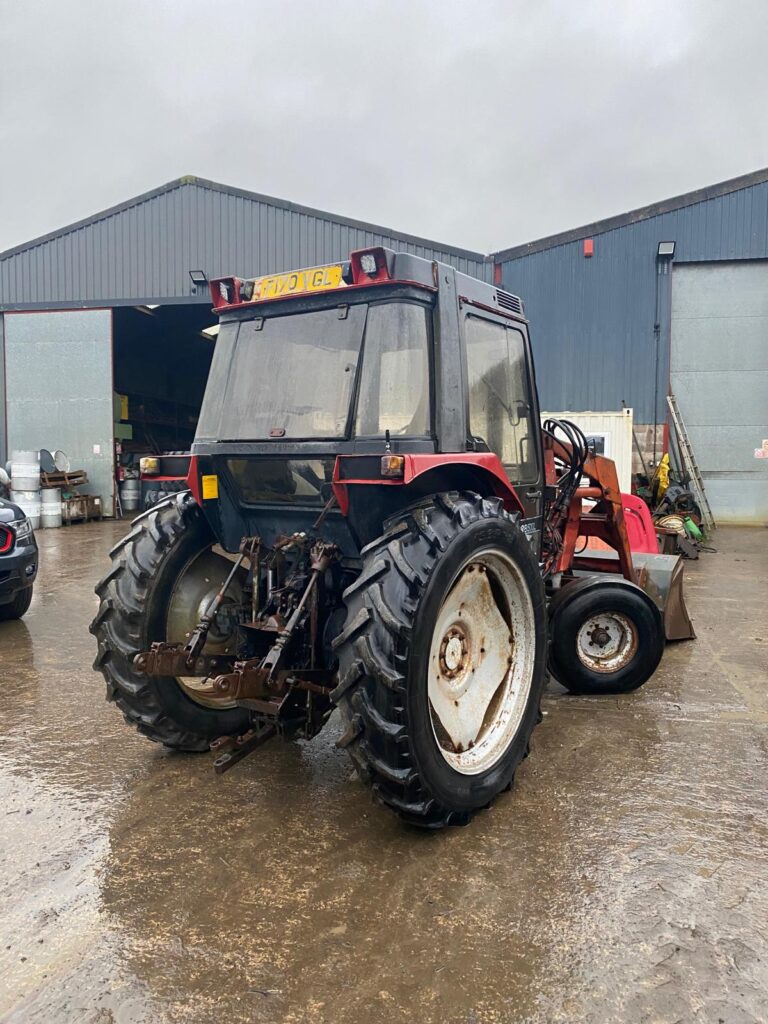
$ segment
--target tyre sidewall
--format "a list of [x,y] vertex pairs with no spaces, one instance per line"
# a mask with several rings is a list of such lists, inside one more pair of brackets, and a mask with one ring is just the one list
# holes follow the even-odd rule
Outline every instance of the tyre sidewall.
[[[407,686],[408,717],[411,733],[411,748],[424,782],[436,799],[455,809],[471,810],[486,805],[501,791],[510,785],[516,768],[526,753],[530,734],[538,719],[541,694],[545,680],[547,625],[543,588],[538,566],[527,541],[518,527],[508,519],[478,519],[450,540],[432,574],[417,612],[411,645]],[[443,756],[433,731],[428,701],[428,672],[430,651],[435,625],[446,595],[460,568],[481,551],[488,549],[500,549],[515,562],[527,584],[533,607],[536,646],[529,699],[516,735],[498,762],[483,773],[468,775],[455,771]]]
[[[617,583],[610,585],[603,584],[581,589],[570,598],[566,594],[553,610],[551,629],[550,668],[555,678],[570,691],[597,694],[623,692],[635,689],[647,681],[656,669],[662,657],[665,643],[661,615],[652,600],[639,588],[626,584]],[[577,635],[583,624],[594,615],[613,612],[621,613],[631,620],[637,631],[638,642],[635,654],[629,663],[614,673],[602,673],[591,670],[580,661],[577,651]]]
[[0,605],[0,621],[6,621],[17,620],[23,617],[29,609],[31,603],[33,591],[33,583],[18,591],[10,601]]

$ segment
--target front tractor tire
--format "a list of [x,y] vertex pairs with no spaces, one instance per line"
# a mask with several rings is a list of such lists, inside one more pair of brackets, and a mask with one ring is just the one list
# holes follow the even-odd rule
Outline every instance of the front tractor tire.
[[530,736],[540,717],[540,700],[546,676],[547,625],[544,590],[536,559],[515,515],[507,513],[498,499],[485,499],[476,494],[450,492],[419,502],[386,522],[384,534],[365,548],[360,577],[344,592],[347,614],[344,628],[334,642],[339,660],[339,683],[331,696],[339,706],[345,730],[338,744],[346,748],[361,778],[370,785],[375,797],[409,823],[431,829],[465,823],[511,784],[516,770],[528,751]]
[[654,602],[639,586],[622,579],[587,577],[563,587],[550,603],[550,642],[549,667],[552,674],[570,693],[582,695],[604,695],[626,693],[639,688],[653,675],[661,660],[666,645],[662,615]]
[[[130,532],[111,550],[112,568],[95,588],[101,604],[90,628],[99,645],[94,667],[102,672],[107,686],[107,698],[116,703],[126,718],[143,735],[170,748],[192,752],[209,750],[210,741],[220,736],[244,733],[249,727],[248,712],[236,707],[215,707],[197,688],[198,680],[150,676],[138,672],[133,665],[136,654],[148,650],[153,641],[183,641],[187,630],[193,629],[201,610],[231,565],[211,551],[214,540],[205,518],[189,492],[178,493],[136,519]],[[228,643],[217,618],[216,629],[212,629],[206,652],[226,651]]]

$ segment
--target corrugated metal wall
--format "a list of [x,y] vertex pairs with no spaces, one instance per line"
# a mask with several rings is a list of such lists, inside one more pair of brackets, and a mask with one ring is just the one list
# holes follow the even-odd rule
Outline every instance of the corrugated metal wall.
[[[585,259],[581,239],[501,262],[503,286],[523,298],[531,329],[541,403],[546,408],[618,410],[623,402],[633,407],[636,423],[654,422],[656,322],[657,242],[670,239],[676,241],[675,265],[687,262],[768,258],[768,183],[762,183],[594,235],[594,257]],[[664,404],[669,362],[669,279],[660,279],[660,358],[657,412],[660,422],[666,418]]]
[[201,268],[210,277],[232,274],[251,276],[338,260],[357,248],[381,245],[452,264],[465,273],[489,279],[490,265],[480,255],[403,235],[388,234],[381,229],[241,192],[196,179],[163,188],[58,234],[0,256],[0,308],[16,308],[31,305],[50,307],[63,303],[112,304],[194,297],[188,271]]
[[69,455],[73,469],[85,469],[90,477],[86,493],[101,494],[104,513],[112,514],[113,474],[113,434],[111,310],[73,310],[58,312],[4,314],[7,390],[8,452],[18,449],[62,449]]

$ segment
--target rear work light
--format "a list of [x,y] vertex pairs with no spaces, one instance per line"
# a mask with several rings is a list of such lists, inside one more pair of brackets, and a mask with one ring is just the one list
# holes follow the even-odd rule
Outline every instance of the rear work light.
[[353,283],[359,285],[365,284],[371,281],[391,280],[393,267],[389,264],[394,258],[394,253],[381,247],[374,248],[354,251],[350,255],[350,260]]
[[236,277],[228,277],[210,281],[210,290],[214,309],[226,306],[232,305],[240,301],[240,286],[241,282]]

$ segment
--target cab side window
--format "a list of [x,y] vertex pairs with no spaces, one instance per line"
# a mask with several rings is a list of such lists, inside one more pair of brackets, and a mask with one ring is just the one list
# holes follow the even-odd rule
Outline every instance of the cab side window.
[[474,438],[483,442],[498,456],[512,482],[535,482],[538,478],[536,459],[535,430],[525,357],[525,345],[522,333],[514,328],[474,316],[467,316],[465,324],[469,396],[469,429]]

